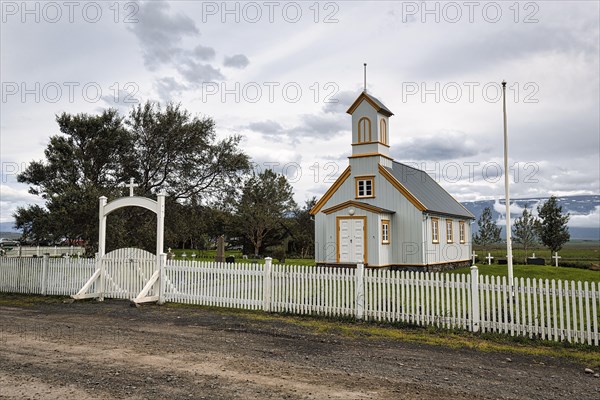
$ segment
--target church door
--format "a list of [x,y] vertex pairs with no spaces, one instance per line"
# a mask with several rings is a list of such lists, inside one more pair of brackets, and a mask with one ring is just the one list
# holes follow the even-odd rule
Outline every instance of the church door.
[[352,218],[338,218],[338,262],[343,263],[351,263],[366,262],[365,258],[366,238],[366,217],[354,217]]

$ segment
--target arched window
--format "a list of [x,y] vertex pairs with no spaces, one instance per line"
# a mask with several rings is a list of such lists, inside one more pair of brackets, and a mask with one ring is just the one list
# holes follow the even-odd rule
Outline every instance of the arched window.
[[370,142],[372,141],[371,134],[371,123],[370,119],[366,117],[362,117],[358,122],[358,143]]
[[387,126],[386,121],[385,119],[381,119],[380,122],[380,139],[381,143],[386,144],[388,144],[387,135]]

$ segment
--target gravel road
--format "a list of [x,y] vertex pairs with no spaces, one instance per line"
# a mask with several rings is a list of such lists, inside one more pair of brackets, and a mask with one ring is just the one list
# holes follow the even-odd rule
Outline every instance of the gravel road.
[[60,303],[55,300],[26,306],[15,300],[14,306],[5,296],[0,312],[0,399],[305,399],[600,399],[600,379],[584,372],[584,366],[558,359],[421,345],[386,339],[352,338],[340,334],[318,333],[310,328],[286,322],[200,308],[173,308],[149,305],[136,308],[123,301]]

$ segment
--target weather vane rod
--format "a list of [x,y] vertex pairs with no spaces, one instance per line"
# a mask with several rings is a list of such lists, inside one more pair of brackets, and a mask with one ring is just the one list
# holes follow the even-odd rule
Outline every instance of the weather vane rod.
[[367,63],[364,63],[364,91],[366,94],[367,90],[367,74],[366,70],[367,66]]

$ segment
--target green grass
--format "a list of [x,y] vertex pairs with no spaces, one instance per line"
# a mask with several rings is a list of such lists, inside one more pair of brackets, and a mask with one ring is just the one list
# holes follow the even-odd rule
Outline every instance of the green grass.
[[[600,271],[594,271],[585,269],[534,265],[522,265],[518,264],[513,266],[514,276],[518,278],[555,279],[581,281],[600,282]],[[480,275],[508,276],[508,272],[507,265],[500,265],[494,264],[490,265],[484,264],[485,265],[478,264],[479,271]],[[456,274],[466,274],[470,273],[470,267],[453,270],[448,272]]]
[[[582,240],[580,241],[570,241],[558,252],[560,257],[559,264],[564,263],[572,264],[584,267],[588,267],[593,264],[600,264],[600,241]],[[550,265],[554,265],[554,259],[551,258],[553,253],[545,247],[539,246],[532,249],[528,249],[527,255],[519,244],[515,244],[513,250],[514,261],[518,263],[525,263],[526,256],[531,256],[533,252],[537,257],[544,258],[546,263]],[[493,256],[495,261],[501,258],[506,258],[506,244],[497,244],[486,250],[474,245],[474,250],[480,259],[480,263],[487,262],[484,258],[488,252]]]
[[[179,249],[173,249],[172,251],[175,255],[175,260],[215,261],[216,250],[201,250]],[[225,257],[234,256],[236,263],[257,263],[264,264],[264,258],[258,259],[243,259],[243,255],[241,251],[237,250],[225,250]],[[314,259],[286,258],[284,265],[301,265],[312,266],[316,265]],[[278,260],[272,256],[274,264],[280,264]],[[195,253],[197,257],[191,257]],[[185,253],[186,257],[181,256]]]

